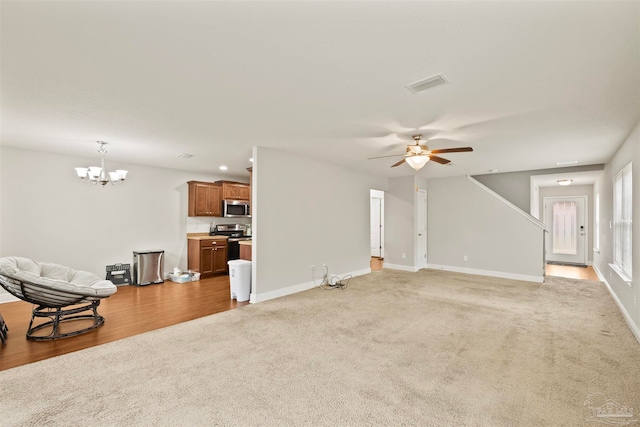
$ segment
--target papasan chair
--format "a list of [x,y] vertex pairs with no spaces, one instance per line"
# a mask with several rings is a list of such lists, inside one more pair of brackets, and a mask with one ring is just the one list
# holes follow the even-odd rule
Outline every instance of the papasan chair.
[[[101,278],[92,273],[74,270],[58,264],[37,262],[28,258],[18,257],[0,257],[0,285],[10,293],[18,298],[36,305],[32,312],[32,316],[26,336],[29,340],[42,341],[75,336],[96,329],[104,323],[104,318],[98,314],[97,308],[102,298],[106,298],[116,292],[117,288],[112,282]],[[45,322],[34,325],[35,318],[48,318]],[[74,324],[81,325],[80,329],[70,328],[74,321],[85,320]],[[60,323],[71,322],[63,327],[61,332]],[[44,335],[41,330],[47,328]]]

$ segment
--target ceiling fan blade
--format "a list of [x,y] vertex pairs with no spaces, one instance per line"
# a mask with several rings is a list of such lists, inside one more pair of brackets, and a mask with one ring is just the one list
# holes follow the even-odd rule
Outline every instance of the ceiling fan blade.
[[441,149],[431,150],[432,153],[437,154],[447,153],[466,152],[470,152],[474,150],[470,147],[461,147],[457,148]]
[[402,159],[402,160],[392,165],[391,167],[395,167],[400,165],[404,163],[406,160],[407,159]]
[[437,156],[431,155],[429,157],[431,161],[433,161],[441,164],[445,164],[450,163],[450,160],[445,159]]
[[396,155],[389,155],[373,157],[368,158],[368,160],[372,159],[376,159],[383,158],[392,157],[405,156],[405,154],[398,154]]

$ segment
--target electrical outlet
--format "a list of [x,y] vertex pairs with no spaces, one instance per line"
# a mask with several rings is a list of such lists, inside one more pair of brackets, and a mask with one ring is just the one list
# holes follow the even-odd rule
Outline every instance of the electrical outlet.
[[404,253],[402,253],[401,257],[403,258],[401,259],[406,259],[406,254]]
[[467,255],[464,255],[463,257],[463,261],[468,261],[468,259]]
[[323,268],[327,268],[327,267],[326,263],[323,263]]

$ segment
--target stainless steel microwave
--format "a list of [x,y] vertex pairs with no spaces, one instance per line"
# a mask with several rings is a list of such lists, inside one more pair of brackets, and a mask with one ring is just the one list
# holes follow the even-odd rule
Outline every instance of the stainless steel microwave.
[[223,200],[222,203],[223,217],[251,217],[250,210],[250,202],[246,201],[230,200]]

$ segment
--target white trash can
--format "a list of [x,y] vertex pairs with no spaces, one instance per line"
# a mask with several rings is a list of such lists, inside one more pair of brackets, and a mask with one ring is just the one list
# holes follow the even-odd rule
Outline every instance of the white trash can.
[[232,260],[228,261],[229,268],[230,284],[231,299],[235,299],[240,302],[249,300],[251,287],[251,261],[238,259],[239,260]]

